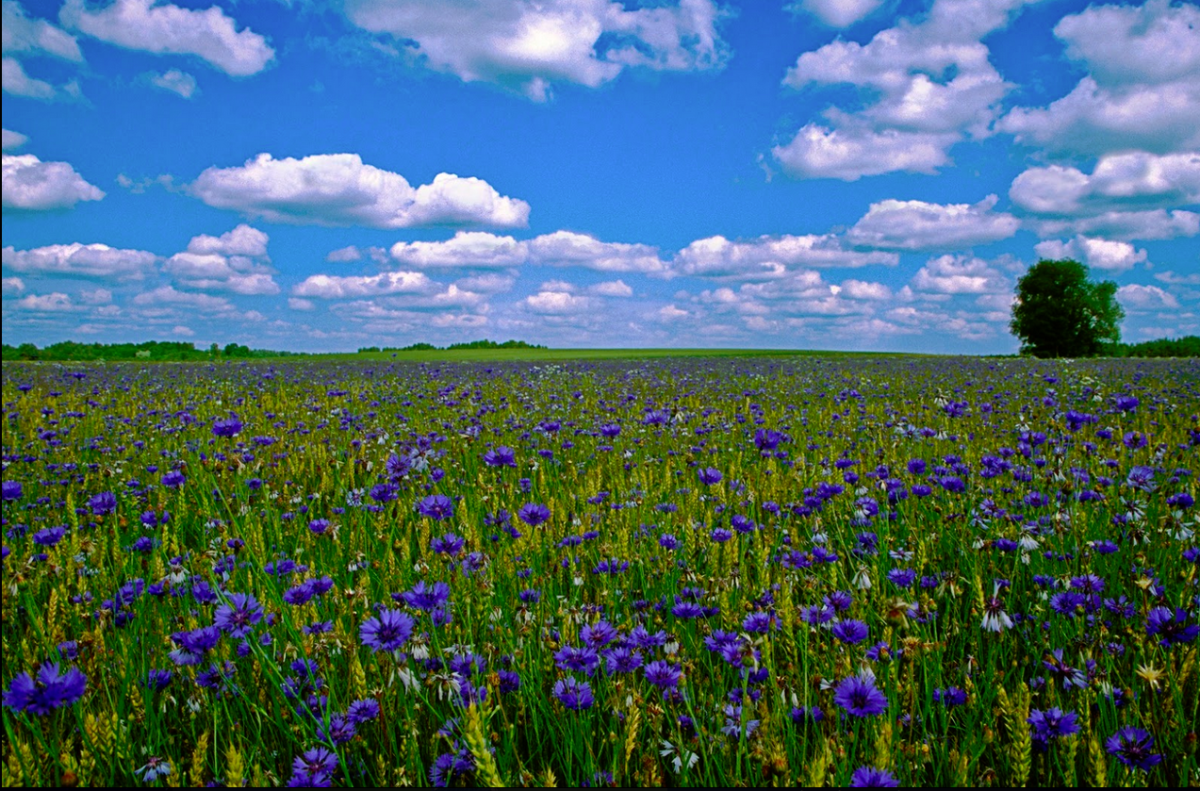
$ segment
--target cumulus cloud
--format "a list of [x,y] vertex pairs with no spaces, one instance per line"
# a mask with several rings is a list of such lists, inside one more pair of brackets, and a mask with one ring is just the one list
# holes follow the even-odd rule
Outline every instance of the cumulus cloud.
[[10,246],[3,248],[2,261],[5,269],[25,274],[122,280],[142,280],[148,272],[152,270],[157,257],[153,253],[132,249],[116,249],[103,244],[89,244],[74,243],[65,245],[54,245],[19,251]]
[[1092,5],[1080,13],[1064,17],[1053,31],[1066,45],[1066,53],[1090,71],[1069,94],[1042,108],[1014,108],[997,127],[1016,136],[1016,140],[1060,154],[1098,154],[1135,148],[1160,154],[1200,147],[1200,9],[1190,2],[1172,6],[1168,0],[1153,0],[1143,5]]
[[772,236],[766,235],[743,241],[731,241],[720,235],[694,241],[677,253],[672,262],[672,271],[682,274],[705,277],[760,278],[775,278],[784,276],[789,270],[805,267],[858,267],[877,264],[892,266],[899,262],[896,254],[876,251],[864,252],[846,249],[837,237],[829,234],[796,236],[790,235]]
[[1191,285],[1200,286],[1200,271],[1189,274],[1178,274],[1171,270],[1155,273],[1154,278],[1159,281],[1171,285]]
[[877,131],[861,124],[839,129],[831,129],[814,123],[804,125],[790,142],[772,149],[773,155],[788,174],[802,178],[831,178],[854,182],[862,177],[898,171],[932,174],[949,161],[947,150],[957,139],[956,135],[936,134],[888,129]]
[[424,273],[399,271],[382,273],[372,276],[348,276],[344,277],[321,274],[310,276],[292,289],[293,296],[327,299],[336,299],[375,296],[402,293],[427,293],[436,286]]
[[224,291],[244,295],[271,295],[280,293],[280,288],[273,278],[267,251],[268,235],[257,229],[243,224],[220,236],[199,235],[191,239],[186,250],[170,257],[164,262],[163,271],[184,287],[203,290]]
[[207,204],[275,222],[335,226],[357,225],[385,229],[412,227],[486,225],[501,227],[523,227],[528,224],[529,206],[525,201],[502,196],[483,179],[440,173],[431,184],[413,188],[403,176],[365,164],[357,154],[335,154],[277,159],[264,152],[240,167],[206,169],[190,187],[190,192]]
[[65,209],[71,208],[80,201],[99,201],[106,195],[103,191],[89,183],[67,162],[44,162],[32,154],[16,155],[3,154],[2,158],[3,208],[8,209],[38,211]]
[[1004,276],[985,261],[968,255],[954,255],[948,254],[930,260],[913,277],[911,284],[914,290],[948,295],[967,294],[1000,294],[1008,291],[1010,287]]
[[153,86],[176,94],[185,99],[190,99],[197,93],[198,87],[197,82],[194,76],[178,69],[171,69],[161,74],[155,73],[148,73],[147,78]]
[[49,313],[71,312],[77,309],[67,294],[59,292],[40,295],[30,294],[18,300],[16,304],[20,309],[29,311]]
[[605,272],[638,272],[654,275],[663,275],[667,270],[667,265],[659,258],[658,249],[648,245],[603,242],[589,235],[562,230],[534,238],[528,243],[530,263],[557,266],[577,266]]
[[525,298],[520,304],[528,311],[539,314],[554,315],[565,315],[587,313],[599,306],[596,300],[590,297],[574,295],[567,290],[542,290]]
[[89,7],[84,0],[67,0],[59,14],[59,20],[66,27],[120,47],[157,54],[194,55],[232,76],[245,77],[262,71],[275,55],[264,37],[248,29],[237,31],[235,21],[216,5],[204,10],[192,10],[154,0],[118,0],[100,8]]
[[997,195],[989,195],[977,204],[937,204],[920,201],[886,200],[871,204],[869,210],[846,234],[848,240],[858,246],[912,251],[958,248],[995,242],[1011,237],[1019,228],[1019,219],[1009,214],[992,211],[998,200]]
[[75,38],[59,28],[44,20],[38,19],[30,19],[21,5],[17,0],[2,0],[2,50],[4,54],[45,54],[76,62],[83,62],[82,53]]
[[513,275],[504,273],[486,273],[462,278],[456,281],[456,285],[466,290],[484,294],[494,294],[508,291],[515,285],[516,279]]
[[1011,15],[1025,0],[937,0],[921,22],[905,21],[882,31],[865,44],[840,39],[800,56],[784,77],[784,84],[799,90],[811,85],[849,84],[858,88],[866,99],[865,106],[850,113],[834,106],[825,112],[827,123],[806,123],[789,143],[774,147],[773,154],[787,172],[800,177],[828,177],[851,181],[865,176],[897,171],[932,173],[949,161],[948,150],[961,139],[986,137],[998,113],[999,103],[1011,87],[990,63],[988,47],[980,41],[985,35],[1006,26]]
[[1195,213],[1181,210],[1167,211],[1167,207],[1200,203],[1200,154],[1194,152],[1162,155],[1136,151],[1102,156],[1089,175],[1073,167],[1057,165],[1030,168],[1013,180],[1009,194],[1015,205],[1036,216],[1047,235],[1061,235],[1069,227],[1079,232],[1126,238],[1163,238],[1196,234],[1199,218]]
[[1179,308],[1180,304],[1175,296],[1156,286],[1132,284],[1120,287],[1117,291],[1117,297],[1123,306],[1134,311],[1147,311]]
[[[14,58],[5,56],[0,63],[0,86],[4,92],[17,96],[46,100],[55,99],[59,94],[59,89],[48,82],[31,77],[26,73],[22,64]],[[77,85],[70,90],[70,86],[64,86],[63,90],[69,93],[78,91]]]
[[310,300],[296,297],[289,297],[287,302],[289,309],[300,311],[310,311],[315,309],[315,303]]
[[840,293],[850,298],[881,301],[892,299],[892,292],[890,288],[882,283],[849,279],[840,284]]
[[0,144],[0,148],[5,151],[21,147],[28,141],[28,137],[25,135],[6,128],[2,130],[2,144]]
[[422,269],[455,268],[474,269],[505,268],[519,265],[527,259],[527,243],[519,242],[510,236],[499,236],[484,232],[459,231],[450,239],[445,241],[400,243],[394,244],[390,251],[391,256],[396,262]]
[[5,277],[0,280],[0,284],[2,284],[2,293],[4,298],[14,297],[23,293],[26,289],[25,283],[18,277]]
[[1055,240],[1048,240],[1037,244],[1034,249],[1041,258],[1050,260],[1069,259],[1079,260],[1090,267],[1113,271],[1121,271],[1126,270],[1147,259],[1147,252],[1136,248],[1128,242],[1077,236],[1067,241]]
[[232,311],[233,305],[227,298],[198,293],[180,291],[169,285],[165,285],[152,290],[140,293],[132,299],[133,304],[145,308],[165,307],[190,309],[209,313]]
[[436,71],[452,74],[467,82],[489,82],[520,92],[536,101],[548,100],[553,83],[564,82],[596,87],[614,80],[627,66],[661,71],[688,71],[721,68],[728,54],[716,28],[724,14],[712,0],[681,0],[677,3],[627,9],[624,3],[607,0],[546,0],[534,4],[517,0],[470,0],[449,5],[408,0],[348,0],[345,11],[352,23],[371,32],[388,34],[405,43],[405,51],[413,61]]
[[878,9],[884,0],[800,0],[789,7],[793,10],[807,12],[828,26],[836,28],[846,28],[864,19]]
[[601,296],[625,298],[633,296],[633,289],[621,280],[617,280],[598,283],[588,287],[588,293],[594,295]]

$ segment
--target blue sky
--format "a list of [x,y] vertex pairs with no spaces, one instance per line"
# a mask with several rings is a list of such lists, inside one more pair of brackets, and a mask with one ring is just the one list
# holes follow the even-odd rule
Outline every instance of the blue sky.
[[1200,333],[1200,9],[1193,3],[1091,4],[1068,0],[801,0],[790,2],[547,0],[395,0],[199,2],[3,0],[3,334],[6,343],[170,339],[295,350],[349,350],[359,346],[517,338],[554,346],[774,347],[981,353],[1016,351],[1007,323],[1014,282],[1038,257],[1073,257],[1120,285],[1125,340]]

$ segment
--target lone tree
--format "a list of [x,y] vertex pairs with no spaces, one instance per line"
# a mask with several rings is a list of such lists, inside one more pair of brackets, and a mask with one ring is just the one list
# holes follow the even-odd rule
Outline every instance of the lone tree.
[[1105,342],[1118,343],[1120,339],[1119,324],[1125,314],[1115,298],[1117,286],[1113,281],[1090,282],[1088,267],[1076,261],[1069,260],[1041,260],[1020,278],[1012,311],[1011,332],[1022,340],[1021,352],[1039,357],[1084,357],[1098,355],[1104,348]]

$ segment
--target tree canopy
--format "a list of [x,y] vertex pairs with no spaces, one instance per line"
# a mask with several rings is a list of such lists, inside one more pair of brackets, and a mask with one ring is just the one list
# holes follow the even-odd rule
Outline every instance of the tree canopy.
[[1120,323],[1125,314],[1115,298],[1117,286],[1113,281],[1091,282],[1088,266],[1073,260],[1043,260],[1033,266],[1019,279],[1012,311],[1011,332],[1022,340],[1021,353],[1041,357],[1085,357],[1098,355],[1107,347],[1120,341]]

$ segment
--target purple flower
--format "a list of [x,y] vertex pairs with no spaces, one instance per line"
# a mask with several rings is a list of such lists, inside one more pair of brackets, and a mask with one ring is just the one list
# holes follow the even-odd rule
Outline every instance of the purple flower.
[[444,582],[437,582],[427,586],[424,581],[419,581],[412,590],[398,595],[408,606],[424,611],[429,612],[444,604],[450,597],[450,587]]
[[889,771],[866,766],[855,769],[848,787],[899,787],[899,782]]
[[755,612],[747,615],[743,620],[742,626],[745,631],[751,633],[765,633],[770,630],[772,623],[772,616],[766,612]]
[[454,503],[450,497],[443,495],[431,495],[422,499],[417,505],[418,512],[423,516],[439,521],[448,519],[453,515]]
[[1166,647],[1176,644],[1186,644],[1194,641],[1200,632],[1200,626],[1194,624],[1190,626],[1186,624],[1188,615],[1185,610],[1176,608],[1173,613],[1170,607],[1156,607],[1147,614],[1146,630],[1148,635],[1155,636],[1160,636],[1159,645]]
[[235,414],[231,413],[229,418],[214,420],[212,427],[212,432],[215,436],[222,437],[232,437],[237,435],[243,429],[243,424]]
[[728,541],[733,537],[733,533],[727,529],[718,527],[713,529],[710,534],[710,537],[713,542],[720,543],[724,543]]
[[456,556],[461,552],[465,545],[465,540],[451,533],[447,533],[442,536],[431,541],[431,549],[436,553],[447,554],[452,556]]
[[148,689],[155,691],[160,691],[166,688],[171,683],[173,676],[172,672],[168,670],[156,669],[152,669],[147,675],[143,682],[143,686]]
[[360,631],[361,642],[374,651],[395,651],[402,647],[412,634],[415,623],[410,616],[400,610],[383,610],[378,617],[369,619],[362,624]]
[[590,647],[583,647],[565,646],[554,654],[557,667],[565,671],[585,671],[590,677],[599,664],[599,657],[595,650]]
[[590,685],[586,682],[578,682],[573,676],[557,681],[553,689],[554,696],[565,708],[573,710],[582,710],[589,709],[594,703],[594,697]]
[[962,706],[966,704],[968,700],[968,696],[966,692],[960,688],[953,686],[944,689],[935,689],[934,694],[934,701],[942,703],[947,709]]
[[501,669],[498,673],[499,683],[499,692],[502,694],[507,694],[515,692],[519,690],[521,684],[519,675],[515,672]]
[[163,486],[170,488],[177,488],[181,486],[186,482],[186,478],[183,473],[177,470],[173,470],[165,473],[161,480]]
[[665,549],[669,551],[672,551],[678,547],[678,540],[673,534],[665,533],[660,536],[658,540],[658,544]]
[[844,709],[853,716],[864,717],[881,714],[889,707],[886,695],[875,687],[875,677],[866,673],[846,678],[836,686],[834,700],[835,704]]
[[19,500],[23,495],[23,488],[21,483],[16,481],[4,481],[0,486],[0,497],[5,501]]
[[296,785],[328,786],[333,772],[337,769],[339,761],[336,753],[324,747],[318,747],[305,752],[294,760],[292,782],[301,781]]
[[261,620],[263,615],[261,607],[253,595],[238,593],[233,593],[228,595],[226,603],[218,607],[214,615],[214,625],[234,638],[245,638],[251,631],[252,625]]
[[892,569],[887,572],[887,578],[894,584],[902,588],[908,588],[915,582],[917,574],[913,569]]
[[1119,730],[1105,741],[1106,750],[1111,754],[1116,756],[1119,761],[1127,766],[1149,771],[1152,767],[1162,762],[1164,756],[1152,752],[1155,739],[1145,730],[1130,725]]
[[869,634],[868,626],[864,622],[857,620],[844,620],[835,624],[832,628],[833,635],[842,642],[853,645],[862,642],[868,638]]
[[548,507],[541,504],[527,503],[520,508],[517,514],[521,521],[532,527],[543,523],[549,520],[551,514]]
[[486,452],[483,456],[483,461],[489,466],[499,466],[516,467],[515,452],[511,448],[504,446],[499,446]]
[[33,536],[34,543],[45,547],[52,547],[59,543],[65,535],[66,531],[65,527],[59,526],[44,529],[36,532]]
[[330,526],[330,522],[325,519],[315,519],[310,521],[308,526],[310,531],[315,534],[320,535],[324,533]]
[[1033,710],[1027,721],[1032,727],[1032,737],[1044,747],[1050,740],[1058,737],[1072,735],[1079,732],[1076,712],[1064,712],[1056,707],[1045,710]]
[[706,485],[713,485],[721,481],[723,477],[720,471],[711,467],[699,469],[698,475],[700,482]]
[[656,686],[665,689],[677,687],[682,675],[682,669],[677,665],[660,660],[651,663],[644,668],[644,674],[647,681]]
[[83,696],[86,690],[86,676],[73,666],[60,676],[58,663],[48,662],[40,667],[35,678],[26,673],[20,674],[13,679],[8,690],[3,694],[3,704],[15,711],[27,711],[39,716],[43,716],[56,708],[72,705]]
[[113,512],[116,508],[117,504],[115,496],[110,492],[103,492],[90,497],[87,504],[93,515],[99,516],[103,516]]
[[200,628],[187,632],[178,632],[171,634],[171,640],[181,647],[172,651],[168,655],[177,665],[186,666],[193,666],[201,663],[205,654],[216,646],[221,637],[221,631],[216,625]]

